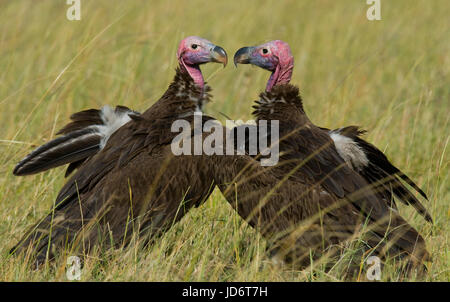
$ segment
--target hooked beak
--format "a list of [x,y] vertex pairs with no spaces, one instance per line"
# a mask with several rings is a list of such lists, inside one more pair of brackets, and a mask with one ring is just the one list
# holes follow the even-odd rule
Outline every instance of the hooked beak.
[[212,60],[212,62],[221,63],[225,66],[224,67],[227,65],[228,57],[227,59],[227,54],[225,50],[219,46],[214,46],[214,48],[212,48],[210,52]]
[[234,58],[234,63],[237,68],[237,64],[249,64],[250,62],[250,56],[254,48],[255,47],[242,47],[235,53]]

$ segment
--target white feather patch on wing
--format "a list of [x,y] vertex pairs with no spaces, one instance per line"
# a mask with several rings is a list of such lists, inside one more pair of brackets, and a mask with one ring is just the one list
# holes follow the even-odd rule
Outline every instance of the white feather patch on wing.
[[329,133],[331,138],[333,139],[334,143],[339,154],[347,163],[352,169],[358,170],[368,165],[369,161],[366,155],[362,149],[358,145],[354,140],[346,136],[342,135],[335,131],[330,131]]
[[111,135],[121,127],[130,121],[131,119],[128,114],[132,111],[121,111],[117,112],[111,107],[106,105],[101,108],[100,116],[104,124],[102,125],[95,126],[102,137],[100,144],[100,149],[103,149]]

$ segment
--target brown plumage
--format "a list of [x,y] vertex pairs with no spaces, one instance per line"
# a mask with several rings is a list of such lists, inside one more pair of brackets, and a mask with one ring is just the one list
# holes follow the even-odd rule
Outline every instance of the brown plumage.
[[[122,127],[113,134],[104,149],[87,161],[69,180],[62,188],[55,202],[55,206],[48,216],[31,228],[12,251],[21,252],[31,247],[40,263],[48,255],[53,258],[53,251],[63,249],[67,244],[78,243],[76,247],[88,252],[92,246],[103,243],[107,246],[126,244],[134,230],[154,235],[162,231],[177,221],[193,206],[199,204],[207,198],[212,190],[212,177],[203,173],[203,163],[198,156],[173,156],[170,147],[171,140],[177,134],[170,131],[170,124],[181,115],[187,115],[194,112],[198,106],[198,102],[205,102],[209,99],[208,86],[203,90],[197,87],[186,73],[178,70],[174,80],[164,95],[151,108]],[[193,117],[186,117],[187,121]]]
[[[380,150],[358,137],[361,133],[357,127],[349,127],[332,131],[315,126],[308,118],[304,111],[298,88],[289,84],[294,66],[294,60],[288,44],[280,40],[275,40],[258,46],[244,47],[238,50],[233,58],[235,63],[252,64],[272,72],[266,87],[266,92],[260,94],[260,98],[256,103],[254,114],[258,120],[279,120],[280,136],[280,162],[271,170],[283,180],[304,184],[304,188],[294,189],[299,197],[290,201],[284,198],[285,208],[293,211],[273,210],[279,205],[275,205],[260,214],[264,218],[251,222],[258,228],[264,230],[269,225],[276,224],[279,228],[274,232],[285,234],[284,238],[274,240],[278,250],[285,259],[297,261],[303,264],[307,263],[317,255],[347,241],[362,231],[366,248],[382,257],[390,256],[408,259],[408,267],[417,266],[430,259],[424,240],[418,232],[399,216],[392,195],[395,195],[404,202],[412,205],[430,222],[432,218],[423,206],[403,184],[400,180],[405,181],[425,197],[425,195],[413,182],[390,163]],[[259,205],[248,203],[238,208],[240,215],[246,218]],[[309,216],[303,216],[303,223],[299,223],[303,213],[311,209]],[[338,253],[339,248],[330,254]]]
[[[86,160],[59,192],[51,212],[28,231],[10,253],[21,253],[30,249],[38,263],[55,256],[56,251],[66,250],[74,254],[90,253],[94,247],[105,248],[128,244],[132,234],[144,235],[147,240],[160,233],[179,220],[192,207],[200,204],[211,194],[213,187],[213,178],[204,167],[201,157],[189,156],[175,156],[171,150],[172,139],[178,134],[171,132],[171,125],[175,120],[184,119],[192,124],[194,113],[200,110],[209,99],[209,87],[205,86],[199,65],[210,62],[220,62],[226,64],[226,54],[223,49],[202,38],[196,37],[189,37],[180,42],[178,54],[179,67],[173,81],[162,97],[143,114],[129,114],[125,109],[126,124],[119,123],[118,129],[111,127],[106,135],[107,140],[101,150],[81,160]],[[79,113],[73,118],[75,122],[66,126],[61,132],[72,133],[84,130],[103,121],[98,119],[98,112],[92,110]]]
[[393,207],[397,208],[394,197],[395,194],[396,198],[406,205],[412,205],[416,210],[420,214],[424,217],[426,221],[432,223],[433,219],[422,203],[415,196],[402,182],[403,181],[410,186],[424,198],[428,200],[427,196],[410,178],[391,163],[384,153],[372,144],[366,141],[361,137],[366,131],[356,126],[347,126],[347,127],[331,130],[325,128],[321,128],[332,135],[337,134],[347,137],[361,149],[368,160],[365,165],[360,165],[350,164],[354,170],[358,172],[363,178],[375,187],[380,197]]
[[[254,111],[257,120],[279,120],[280,132],[280,162],[274,167],[264,169],[264,179],[259,172],[253,171],[239,177],[240,183],[229,186],[219,182],[219,186],[230,204],[235,207],[239,214],[262,233],[272,244],[271,249],[284,260],[298,264],[302,267],[309,264],[311,259],[317,260],[326,253],[330,256],[337,255],[344,243],[358,234],[362,234],[366,245],[366,250],[371,250],[381,257],[406,257],[411,265],[418,265],[430,258],[421,235],[382,200],[375,189],[340,157],[328,132],[313,125],[304,112],[302,102],[296,87],[288,84],[274,86],[270,91],[261,94]],[[240,171],[236,167],[226,167],[236,169],[230,174]]]
[[[374,188],[381,199],[389,206],[396,208],[394,197],[407,205],[412,205],[428,222],[432,222],[432,218],[426,209],[416,197],[414,190],[427,200],[426,194],[407,176],[390,162],[383,152],[373,145],[361,138],[361,135],[365,132],[354,126],[346,127],[333,130],[323,128],[332,139],[340,157],[347,163],[349,167],[355,171],[369,183]],[[258,46],[250,47],[244,47],[238,50],[234,57],[235,64],[239,63],[244,64],[252,64],[272,72],[266,87],[266,91],[270,91],[272,87],[282,84],[286,84],[290,82],[294,66],[294,59],[292,53],[288,44],[280,40],[275,40]],[[406,187],[403,182],[407,183],[413,190]]]
[[138,115],[140,114],[124,106],[117,106],[113,111],[108,105],[100,109],[90,109],[81,111],[71,115],[71,122],[66,125],[57,132],[58,137],[35,149],[18,163],[13,170],[13,174],[17,176],[21,176],[33,174],[45,171],[62,165],[69,164],[65,175],[66,177],[88,159],[99,151],[106,144],[108,132],[113,132],[130,120],[129,115]]

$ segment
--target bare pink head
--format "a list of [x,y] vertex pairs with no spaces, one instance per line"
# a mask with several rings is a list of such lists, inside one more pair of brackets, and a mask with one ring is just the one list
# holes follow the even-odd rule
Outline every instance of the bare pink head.
[[274,85],[289,83],[291,79],[294,65],[294,59],[290,48],[288,44],[280,40],[275,40],[258,46],[244,47],[237,51],[234,56],[234,62],[237,67],[237,63],[244,64],[251,64],[262,68],[271,71],[272,73],[269,79],[266,87],[266,91],[270,91]]
[[200,89],[204,87],[204,81],[199,65],[210,62],[215,62],[224,64],[225,67],[227,63],[227,55],[224,49],[219,46],[214,45],[213,43],[205,39],[195,36],[191,36],[182,40],[179,45],[177,52],[177,56],[179,63],[181,69],[189,74]]

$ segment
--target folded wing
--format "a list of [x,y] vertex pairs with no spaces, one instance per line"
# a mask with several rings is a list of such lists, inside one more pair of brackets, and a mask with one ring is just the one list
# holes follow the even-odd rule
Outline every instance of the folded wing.
[[69,164],[66,172],[66,176],[95,154],[104,147],[111,134],[131,120],[130,115],[138,115],[140,114],[124,106],[118,106],[114,109],[108,106],[105,106],[100,109],[90,109],[75,113],[69,118],[72,120],[57,133],[60,136],[37,148],[20,161],[13,170],[13,174],[17,176],[21,176],[34,174],[48,170],[62,165]]
[[356,171],[368,181],[382,198],[396,207],[395,202],[392,195],[394,195],[403,203],[407,205],[412,205],[427,221],[432,222],[432,217],[422,204],[411,191],[401,181],[405,182],[427,200],[426,194],[406,175],[391,163],[383,152],[376,147],[360,137],[365,131],[360,130],[357,126],[349,126],[333,130],[323,129],[329,131],[330,135],[334,142],[339,155]]

